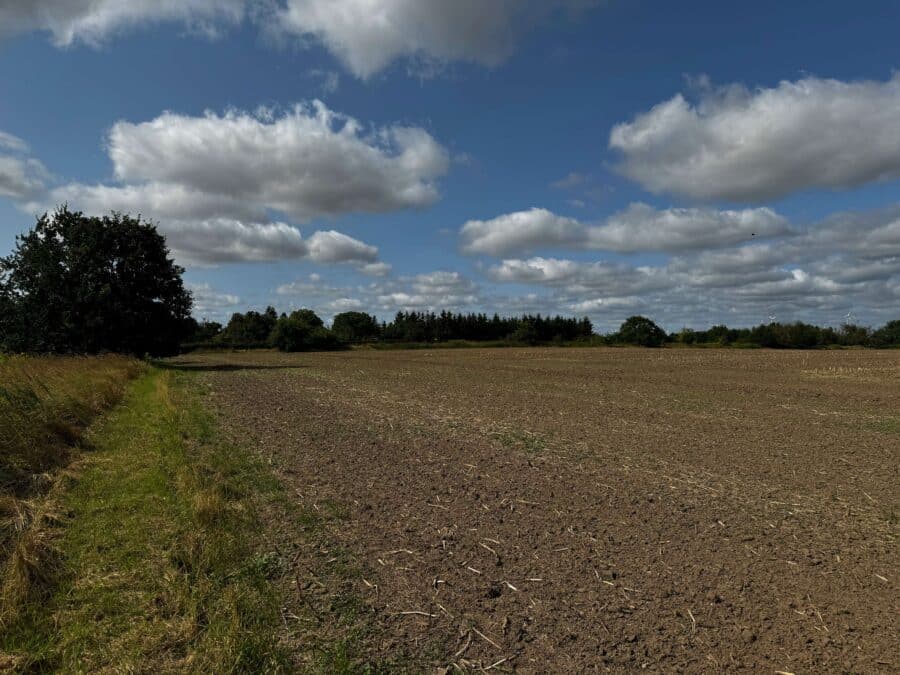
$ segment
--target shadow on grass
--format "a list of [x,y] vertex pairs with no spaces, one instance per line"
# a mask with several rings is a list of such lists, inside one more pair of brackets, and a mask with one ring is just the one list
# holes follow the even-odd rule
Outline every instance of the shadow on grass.
[[189,372],[220,372],[266,370],[284,370],[308,368],[310,366],[299,364],[249,364],[196,362],[179,360],[159,361],[153,360],[152,364],[156,367],[165,370],[171,370]]

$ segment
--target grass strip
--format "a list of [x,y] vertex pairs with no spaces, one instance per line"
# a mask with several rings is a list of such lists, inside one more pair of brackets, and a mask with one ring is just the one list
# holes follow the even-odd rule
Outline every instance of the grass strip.
[[132,384],[122,404],[91,430],[87,438],[93,449],[73,469],[74,478],[50,496],[56,515],[29,533],[39,553],[33,556],[21,573],[45,581],[20,604],[19,611],[0,624],[0,670],[82,672],[172,672],[261,673],[287,670],[287,660],[279,647],[280,605],[271,580],[279,574],[277,557],[266,550],[259,525],[259,509],[279,490],[276,480],[247,453],[237,451],[219,438],[187,374],[152,369]]

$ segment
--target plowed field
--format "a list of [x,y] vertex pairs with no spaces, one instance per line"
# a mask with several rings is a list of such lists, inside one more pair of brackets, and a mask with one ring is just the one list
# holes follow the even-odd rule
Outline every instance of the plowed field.
[[272,514],[272,539],[282,561],[286,642],[295,645],[298,665],[312,664],[326,652],[333,658],[425,671],[490,668],[497,671],[544,672],[622,671],[893,672],[900,670],[900,559],[896,543],[900,502],[900,352],[852,351],[798,352],[710,350],[554,349],[360,351],[326,354],[281,355],[267,352],[188,356],[175,363],[198,371],[223,424],[240,443],[261,455],[285,484],[294,516]]

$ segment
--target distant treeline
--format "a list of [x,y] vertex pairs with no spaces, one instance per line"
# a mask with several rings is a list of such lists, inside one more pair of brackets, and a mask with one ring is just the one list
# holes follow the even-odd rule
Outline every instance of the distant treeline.
[[762,324],[751,328],[729,328],[724,325],[718,325],[704,331],[699,331],[685,328],[669,337],[671,341],[684,344],[747,345],[771,348],[788,348],[807,349],[834,346],[885,348],[900,346],[900,320],[894,320],[877,329],[847,323],[837,329],[796,322],[787,324],[779,323]]
[[234,313],[226,326],[213,322],[198,323],[185,349],[208,347],[235,348],[255,348],[276,347],[285,351],[336,349],[355,344],[423,344],[457,342],[472,343],[503,343],[528,345],[551,344],[627,344],[658,348],[668,343],[690,345],[809,349],[837,346],[856,347],[900,347],[900,320],[892,321],[877,329],[848,324],[836,329],[797,322],[788,324],[772,323],[749,328],[729,328],[721,324],[704,331],[685,328],[669,335],[649,318],[634,315],[626,320],[617,331],[603,335],[596,334],[589,318],[546,317],[539,315],[508,317],[480,313],[424,312],[398,312],[391,322],[380,322],[374,316],[361,312],[347,312],[336,315],[330,329],[312,310],[306,309],[279,315],[274,308],[269,307],[263,312]]
[[520,344],[565,343],[590,340],[597,337],[589,318],[544,317],[538,314],[515,317],[469,313],[398,312],[392,322],[379,322],[376,317],[362,312],[347,312],[335,315],[331,329],[326,328],[323,321],[311,310],[305,309],[279,315],[274,308],[269,307],[263,312],[234,313],[225,327],[216,322],[199,322],[187,347],[215,346],[241,348],[277,347],[289,352],[310,349],[337,348],[345,345],[368,343],[432,343],[453,341],[482,342],[507,341]]

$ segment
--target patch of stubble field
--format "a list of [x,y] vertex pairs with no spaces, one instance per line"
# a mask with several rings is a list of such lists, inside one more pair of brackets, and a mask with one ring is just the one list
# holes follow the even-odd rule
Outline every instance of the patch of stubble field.
[[223,423],[242,443],[261,452],[292,491],[299,516],[271,523],[276,536],[290,552],[284,590],[295,620],[285,631],[300,664],[377,664],[532,671],[633,670],[747,670],[761,672],[890,672],[900,668],[897,535],[900,486],[900,353],[868,351],[789,352],[708,350],[506,349],[282,355],[268,352],[196,355],[180,359],[185,368],[201,369]]

